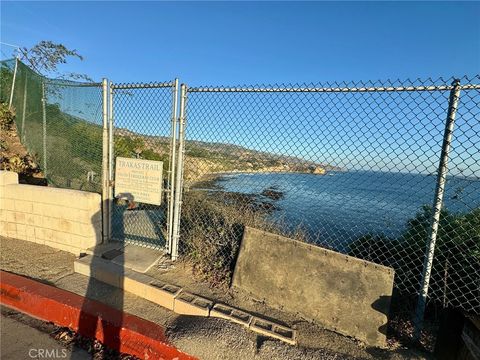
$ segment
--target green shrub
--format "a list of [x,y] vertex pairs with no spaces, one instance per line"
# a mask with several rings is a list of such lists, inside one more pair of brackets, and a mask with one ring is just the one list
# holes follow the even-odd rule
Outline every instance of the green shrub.
[[[441,211],[430,282],[429,297],[439,302],[444,306],[462,307],[468,309],[480,309],[480,207],[467,213],[453,214],[445,210]],[[408,222],[406,231],[397,239],[391,239],[375,236],[365,236],[352,243],[348,254],[367,260],[395,268],[395,286],[400,293],[407,294],[417,294],[419,288],[429,231],[431,225],[432,211],[430,207],[425,206],[417,215]]]

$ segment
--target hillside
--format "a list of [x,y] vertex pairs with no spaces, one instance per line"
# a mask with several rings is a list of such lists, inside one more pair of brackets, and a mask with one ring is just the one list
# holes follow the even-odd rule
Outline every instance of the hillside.
[[19,182],[23,183],[39,185],[46,185],[46,182],[42,173],[36,161],[22,144],[18,136],[14,121],[15,117],[15,113],[9,110],[6,103],[0,102],[0,170],[5,170],[17,172],[19,176]]
[[[98,124],[90,122],[64,112],[56,104],[47,104],[46,110],[47,128],[45,141],[47,146],[48,182],[55,186],[97,191],[100,191],[102,148],[102,127]],[[185,148],[186,157],[184,174],[187,183],[201,180],[205,175],[229,172],[294,172],[324,174],[329,171],[340,169],[330,165],[317,163],[296,157],[269,153],[255,150],[232,144],[187,140]],[[165,162],[165,177],[169,168],[170,138],[162,136],[155,136],[140,134],[126,129],[118,128],[114,130],[114,146],[115,156],[138,158]],[[42,119],[39,111],[26,113],[25,126],[25,135],[20,139],[37,164],[43,165]],[[16,127],[19,128],[19,122],[16,118]]]
[[[185,177],[187,181],[196,181],[201,179],[204,175],[228,172],[295,172],[319,174],[324,174],[329,171],[342,169],[330,165],[317,163],[292,156],[282,155],[259,151],[232,144],[207,142],[191,140],[187,140],[185,146],[186,159],[185,170]],[[128,152],[142,158],[167,161],[170,138],[143,135],[124,129],[115,129],[116,150],[120,150],[121,156],[128,156]]]

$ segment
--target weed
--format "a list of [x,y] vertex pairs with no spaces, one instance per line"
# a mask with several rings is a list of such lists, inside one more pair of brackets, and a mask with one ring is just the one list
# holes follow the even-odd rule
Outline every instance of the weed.
[[252,227],[304,241],[306,237],[305,232],[300,229],[288,231],[281,224],[275,223],[267,217],[271,212],[255,202],[255,196],[245,194],[221,192],[212,193],[201,191],[190,191],[185,194],[182,206],[181,235],[182,240],[180,250],[186,259],[193,264],[195,274],[215,286],[225,288],[229,286],[239,248],[243,235],[245,226]]

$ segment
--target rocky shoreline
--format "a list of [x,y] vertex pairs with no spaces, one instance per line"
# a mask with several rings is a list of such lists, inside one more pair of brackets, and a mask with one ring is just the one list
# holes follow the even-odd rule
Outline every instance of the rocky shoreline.
[[324,176],[330,174],[322,166],[321,170],[311,172],[301,171],[280,171],[260,170],[242,171],[238,170],[211,172],[203,175],[202,179],[191,181],[186,190],[198,190],[205,191],[211,195],[215,196],[226,204],[230,204],[235,201],[252,210],[259,211],[265,211],[270,212],[279,209],[276,202],[284,198],[286,194],[275,186],[268,186],[261,191],[255,194],[251,194],[236,192],[226,191],[221,182],[228,181],[231,176],[246,174],[308,174]]
[[270,213],[271,212],[278,209],[277,201],[285,197],[285,193],[274,186],[267,187],[257,194],[249,194],[238,192],[233,192],[225,191],[220,182],[225,181],[229,179],[224,175],[231,175],[231,173],[208,174],[205,180],[198,181],[189,189],[193,190],[204,190],[214,195],[220,201],[227,205],[234,203],[250,210]]

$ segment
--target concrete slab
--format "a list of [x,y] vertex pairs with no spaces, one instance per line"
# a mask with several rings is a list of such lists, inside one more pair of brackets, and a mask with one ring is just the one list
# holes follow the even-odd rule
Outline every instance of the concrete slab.
[[135,271],[143,273],[147,272],[150,268],[156,264],[163,256],[163,252],[156,250],[146,248],[133,245],[128,245],[123,249],[123,253],[113,258],[112,262],[116,264]]
[[184,291],[182,291],[175,297],[174,302],[174,312],[179,314],[197,316],[201,316],[208,317],[210,313],[210,309],[213,307],[213,302],[209,300]]
[[181,288],[177,286],[161,282],[147,275],[126,268],[98,256],[86,256],[74,261],[74,271],[83,275],[92,277],[109,285],[122,289],[166,308],[170,310],[174,310],[174,298],[181,292]]
[[[75,272],[92,277],[105,283],[124,290],[157,304],[178,314],[205,317],[219,317],[244,326],[248,329],[254,316],[248,312],[222,304],[217,304],[206,298],[185,291],[180,287],[157,280],[145,274],[139,273],[130,269],[126,269],[101,257],[89,255],[74,261]],[[270,327],[268,332],[254,328],[250,329],[266,336],[277,338],[290,344],[296,344],[295,336],[296,331],[273,322],[269,321]],[[258,318],[257,321],[268,321]]]
[[296,337],[296,331],[292,329],[282,326],[265,319],[254,317],[250,324],[249,329],[265,336],[273,337],[293,345],[297,344]]
[[105,253],[114,250],[118,249],[122,249],[126,246],[123,243],[119,242],[109,242],[105,244],[100,244],[94,247],[87,249],[85,253],[88,255],[92,255],[101,256]]
[[234,273],[233,286],[246,290],[256,298],[264,301],[270,305],[291,312],[296,312],[308,319],[318,322],[327,328],[342,334],[356,338],[371,346],[386,347],[386,327],[393,285],[394,270],[389,268],[348,256],[316,246],[247,227],[245,231]]

